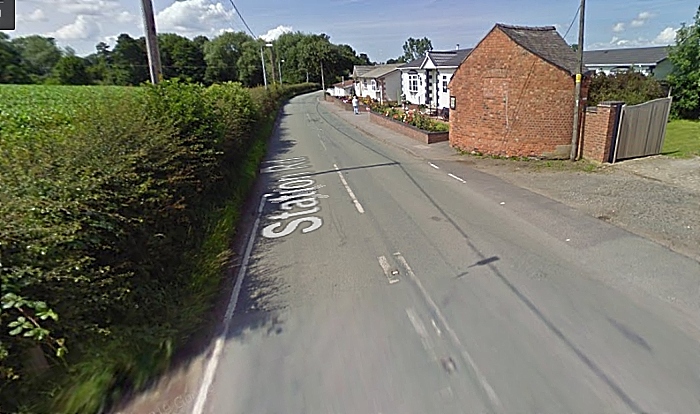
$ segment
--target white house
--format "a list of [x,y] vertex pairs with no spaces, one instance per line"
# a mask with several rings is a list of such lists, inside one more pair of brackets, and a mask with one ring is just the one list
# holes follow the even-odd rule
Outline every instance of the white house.
[[362,97],[369,97],[380,102],[393,101],[398,101],[401,94],[401,73],[398,68],[402,64],[386,64],[388,65],[366,66],[355,66],[353,73],[353,77],[355,81],[355,95]]
[[668,56],[668,47],[664,46],[659,47],[625,48],[602,50],[584,50],[584,64],[590,69],[607,74],[619,72],[625,72],[629,70],[640,72],[648,76],[650,75],[660,80],[664,80],[673,69],[673,65]]
[[430,51],[424,56],[400,66],[402,88],[404,99],[412,104],[423,105],[436,109],[449,108],[450,93],[448,85],[455,71],[473,49],[456,49],[449,51]]
[[345,80],[345,81],[334,84],[332,88],[328,91],[332,96],[339,97],[345,97],[353,95],[354,84],[354,80]]

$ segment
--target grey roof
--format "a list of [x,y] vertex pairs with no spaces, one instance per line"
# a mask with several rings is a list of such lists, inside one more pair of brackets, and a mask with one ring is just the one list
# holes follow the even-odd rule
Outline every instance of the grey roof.
[[659,47],[626,48],[603,50],[592,50],[588,51],[584,50],[584,62],[588,65],[598,66],[617,65],[621,66],[647,64],[656,64],[668,58],[668,46],[661,46]]
[[384,65],[377,65],[371,70],[357,77],[366,78],[380,78],[392,72],[398,68],[402,64],[388,64]]
[[359,77],[372,70],[377,67],[376,66],[370,65],[355,65],[353,71],[353,77]]
[[[472,48],[462,49],[444,51],[428,51],[427,56],[439,67],[458,67],[471,52]],[[420,68],[426,57],[424,56],[413,60],[401,66],[401,69],[415,69]]]
[[567,71],[572,75],[576,74],[578,65],[578,60],[575,52],[558,33],[555,27],[551,26],[539,27],[515,26],[500,24],[495,25],[515,42],[527,50],[546,61],[562,69]]

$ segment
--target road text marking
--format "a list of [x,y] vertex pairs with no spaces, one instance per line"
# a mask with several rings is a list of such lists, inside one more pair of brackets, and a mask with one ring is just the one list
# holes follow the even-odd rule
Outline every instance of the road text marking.
[[455,179],[463,183],[466,183],[466,181],[459,177],[453,174],[449,173],[448,172],[448,176],[450,176],[450,177]]
[[389,282],[389,284],[393,284],[399,282],[398,276],[398,270],[392,270],[390,264],[385,256],[381,256],[377,258],[382,269]]
[[355,196],[355,195],[350,187],[336,164],[333,164],[334,167],[339,176],[341,181],[352,200],[355,206],[359,213],[363,214],[365,212],[364,209]]

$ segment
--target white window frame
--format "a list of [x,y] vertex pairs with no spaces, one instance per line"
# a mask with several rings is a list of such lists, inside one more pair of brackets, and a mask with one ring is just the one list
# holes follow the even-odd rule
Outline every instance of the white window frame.
[[408,89],[410,93],[414,94],[418,93],[419,75],[417,74],[409,74],[408,77]]

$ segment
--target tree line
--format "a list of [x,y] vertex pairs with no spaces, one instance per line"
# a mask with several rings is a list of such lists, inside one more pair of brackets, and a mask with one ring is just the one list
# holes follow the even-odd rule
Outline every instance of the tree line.
[[[165,79],[177,78],[185,81],[211,84],[235,80],[248,88],[264,84],[263,59],[268,83],[279,82],[281,77],[282,83],[321,82],[321,69],[326,82],[334,82],[350,75],[354,65],[367,65],[372,64],[365,53],[358,54],[351,46],[344,44],[333,44],[327,34],[308,34],[297,32],[283,34],[270,45],[263,40],[254,38],[243,32],[227,32],[212,38],[199,36],[192,39],[172,33],[163,33],[158,35],[163,75]],[[19,84],[114,85],[138,85],[149,80],[149,70],[145,37],[134,38],[127,34],[119,35],[113,48],[104,42],[99,42],[95,48],[95,52],[83,57],[77,55],[70,47],[63,49],[57,46],[54,38],[37,35],[13,38],[0,32],[0,83]]]

